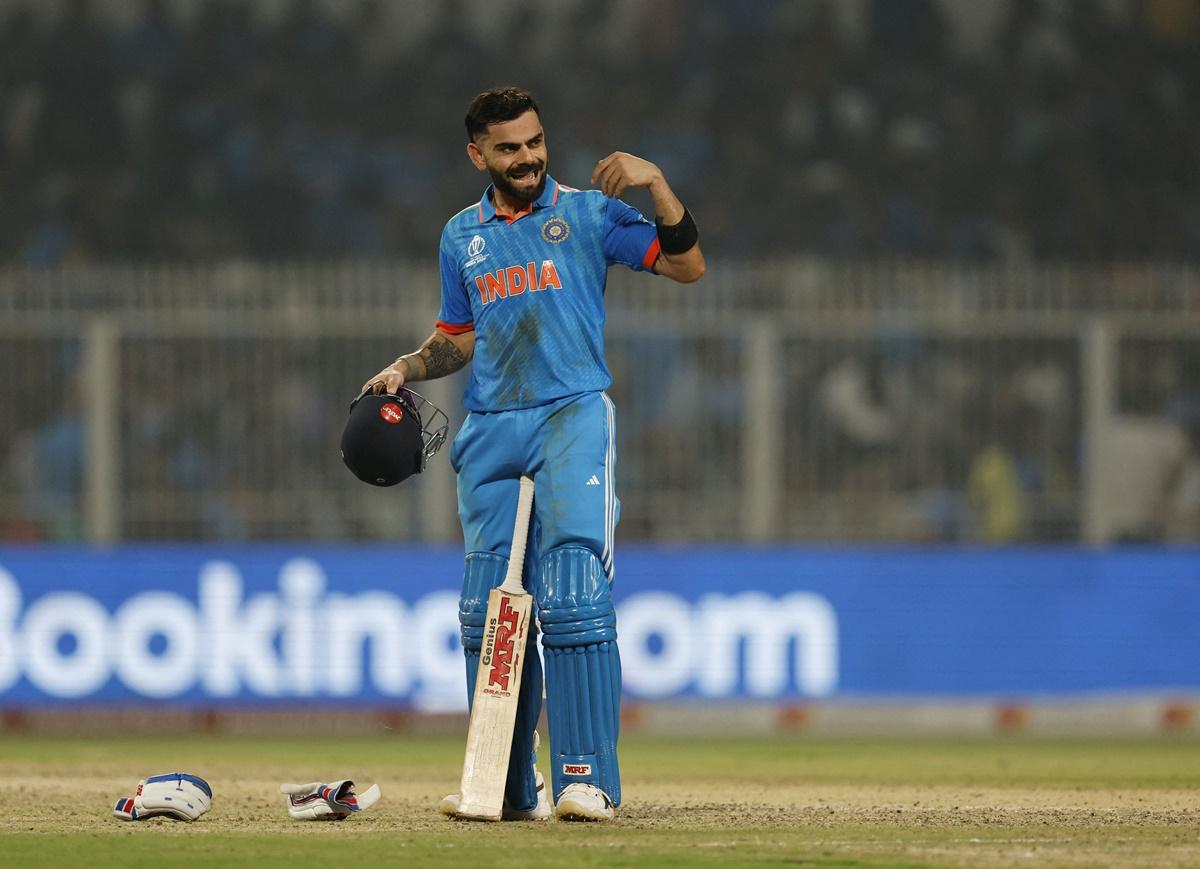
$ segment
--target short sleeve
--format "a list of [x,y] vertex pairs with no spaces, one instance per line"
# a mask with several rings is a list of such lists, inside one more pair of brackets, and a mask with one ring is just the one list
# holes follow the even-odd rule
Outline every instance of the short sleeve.
[[659,254],[659,243],[655,225],[646,219],[638,210],[616,198],[605,198],[605,210],[604,253],[608,264],[621,264],[639,272],[651,269]]
[[473,316],[467,291],[462,283],[460,270],[455,257],[449,250],[447,233],[443,232],[439,255],[441,290],[441,302],[438,319],[438,328],[451,334],[456,334],[469,331],[473,328]]

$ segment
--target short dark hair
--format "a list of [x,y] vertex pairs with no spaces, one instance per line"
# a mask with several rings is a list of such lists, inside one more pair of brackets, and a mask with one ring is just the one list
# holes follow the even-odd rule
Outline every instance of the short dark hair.
[[485,134],[489,125],[514,120],[530,110],[540,115],[539,107],[531,94],[523,89],[513,86],[491,88],[477,95],[470,104],[465,120],[469,141],[475,141],[477,137]]

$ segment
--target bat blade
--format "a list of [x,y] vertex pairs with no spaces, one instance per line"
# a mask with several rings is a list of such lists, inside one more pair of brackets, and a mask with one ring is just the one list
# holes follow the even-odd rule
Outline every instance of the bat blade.
[[457,815],[462,818],[500,821],[528,635],[532,601],[531,594],[496,588],[490,592],[478,673],[474,690]]

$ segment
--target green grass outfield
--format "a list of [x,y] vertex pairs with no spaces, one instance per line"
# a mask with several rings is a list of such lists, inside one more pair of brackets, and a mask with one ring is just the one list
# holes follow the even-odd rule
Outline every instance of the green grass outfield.
[[[324,734],[306,740],[211,736],[101,738],[0,736],[0,865],[15,867],[375,865],[571,867],[754,865],[862,866],[1200,866],[1200,739],[1181,737],[1140,740],[816,741],[803,737],[750,740],[628,738],[622,745],[626,801],[616,823],[604,825],[549,823],[484,824],[447,821],[435,813],[436,799],[456,787],[463,745],[460,733],[443,739],[393,735],[339,740]],[[214,809],[194,825],[161,821],[123,823],[111,818],[111,806],[144,776],[178,769],[203,775],[214,785]],[[372,809],[342,823],[299,823],[287,818],[278,782],[347,778],[381,785],[384,799]]]

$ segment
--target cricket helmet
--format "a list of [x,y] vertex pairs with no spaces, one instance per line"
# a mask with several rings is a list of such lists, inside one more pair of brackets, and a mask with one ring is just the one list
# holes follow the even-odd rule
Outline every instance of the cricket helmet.
[[366,392],[353,400],[341,440],[341,456],[347,467],[362,481],[379,486],[391,486],[424,470],[427,460],[435,454],[446,440],[449,425],[447,415],[414,390],[401,387],[396,394]]

